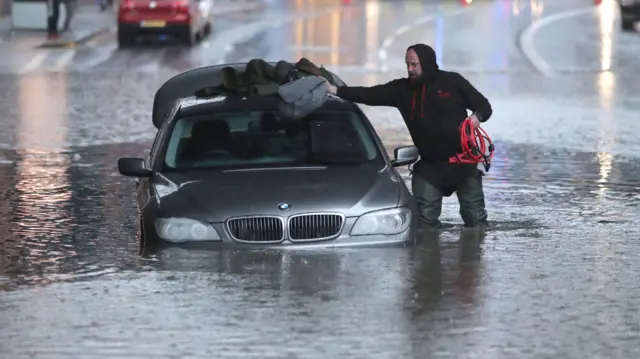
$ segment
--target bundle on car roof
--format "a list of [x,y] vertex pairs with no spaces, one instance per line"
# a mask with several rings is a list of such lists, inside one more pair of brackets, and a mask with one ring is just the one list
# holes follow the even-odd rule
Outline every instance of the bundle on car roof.
[[296,64],[285,61],[273,62],[267,62],[261,59],[255,59],[247,63],[236,63],[206,66],[185,71],[167,80],[156,92],[154,97],[152,119],[154,126],[159,129],[164,122],[173,107],[181,102],[191,99],[210,99],[214,97],[219,97],[225,101],[234,98],[241,99],[251,97],[275,97],[281,100],[280,107],[281,119],[289,120],[303,117],[325,103],[328,97],[326,81],[338,86],[345,86],[345,82],[334,73],[322,67],[318,67],[306,58],[302,58]]
[[281,86],[299,79],[310,76],[320,76],[336,86],[336,80],[333,75],[322,66],[319,67],[309,60],[303,57],[295,64],[282,60],[273,65],[262,59],[253,59],[246,64],[244,71],[240,71],[230,66],[223,67],[220,71],[221,84],[217,86],[208,87],[201,89],[194,94],[198,97],[209,97],[213,96],[237,94],[246,97],[260,95],[269,95],[276,94]]
[[223,67],[219,72],[220,84],[216,86],[208,87],[196,91],[195,97],[209,97],[223,95],[234,95],[244,97],[261,96],[278,94],[281,100],[278,105],[278,110],[281,119],[290,120],[296,120],[304,117],[323,105],[328,95],[328,90],[325,84],[325,80],[336,86],[337,81],[331,73],[322,67],[318,67],[306,58],[302,58],[295,65],[285,61],[280,61],[272,65],[261,59],[254,59],[249,62],[242,71],[230,66]]

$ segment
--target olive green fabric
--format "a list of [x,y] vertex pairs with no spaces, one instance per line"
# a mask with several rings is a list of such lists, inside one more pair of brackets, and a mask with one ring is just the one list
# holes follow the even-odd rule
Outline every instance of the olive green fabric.
[[249,62],[243,72],[234,70],[232,67],[223,67],[220,72],[221,84],[218,86],[205,88],[197,91],[195,95],[199,97],[208,97],[231,93],[236,93],[246,96],[267,95],[276,94],[280,85],[284,84],[293,80],[308,76],[321,76],[328,80],[331,84],[336,85],[336,81],[331,73],[322,67],[318,67],[306,58],[302,58],[297,63],[293,65],[286,61],[280,61],[274,66],[261,59],[254,59]]
[[[476,170],[454,189],[460,206],[459,211],[466,227],[487,226],[487,213],[485,207],[485,202],[482,181],[482,173]],[[429,229],[437,229],[442,228],[442,223],[438,220],[441,214],[443,194],[438,188],[432,185],[427,181],[414,173],[412,176],[412,189],[413,195],[417,203],[419,220],[422,227]]]
[[456,189],[456,193],[460,207],[459,212],[464,222],[466,227],[470,227],[487,226],[487,212],[485,208],[485,200],[482,180],[483,174],[479,171],[475,171],[460,184]]

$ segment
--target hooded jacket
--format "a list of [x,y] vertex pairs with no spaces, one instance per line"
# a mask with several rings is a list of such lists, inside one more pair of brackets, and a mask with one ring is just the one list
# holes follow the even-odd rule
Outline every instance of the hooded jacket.
[[[385,106],[396,107],[402,116],[414,143],[418,148],[421,160],[416,166],[416,173],[426,172],[423,177],[436,186],[453,188],[472,171],[476,169],[476,165],[456,164],[448,164],[449,158],[461,152],[460,134],[459,130],[462,123],[468,116],[467,109],[476,114],[481,123],[486,121],[492,116],[492,107],[487,99],[459,73],[440,70],[436,60],[436,53],[430,46],[423,44],[411,45],[407,50],[413,49],[418,56],[423,74],[420,82],[413,84],[406,78],[395,79],[385,84],[369,87],[358,87],[346,86],[338,88],[336,95],[346,100],[371,106]],[[421,167],[431,167],[420,172]],[[431,172],[438,172],[437,176]],[[435,171],[434,166],[439,167]]]

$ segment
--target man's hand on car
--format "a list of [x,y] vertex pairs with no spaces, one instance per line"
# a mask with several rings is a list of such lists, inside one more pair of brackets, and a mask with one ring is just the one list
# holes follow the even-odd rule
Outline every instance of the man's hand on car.
[[337,91],[337,87],[333,85],[328,81],[325,81],[325,85],[326,83],[328,93],[333,94],[331,95],[336,95]]

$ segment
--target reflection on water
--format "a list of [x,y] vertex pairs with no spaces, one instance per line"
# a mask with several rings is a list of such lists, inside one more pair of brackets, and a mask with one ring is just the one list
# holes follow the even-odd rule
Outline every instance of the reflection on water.
[[22,237],[21,247],[29,262],[29,267],[46,269],[45,272],[33,273],[37,276],[45,276],[51,273],[65,272],[61,268],[69,258],[78,256],[70,239],[71,230],[74,223],[68,213],[71,195],[67,174],[68,159],[64,158],[51,156],[46,153],[31,151],[24,151],[21,155],[22,159],[16,163],[16,174],[18,179],[15,185],[15,189],[17,196],[12,218],[13,234]]
[[614,32],[615,16],[618,6],[616,0],[603,0],[601,4],[598,7],[601,46],[600,63],[600,69],[603,71],[610,71],[612,66],[613,44],[613,36]]
[[[358,20],[366,15],[364,6],[336,8],[326,15],[304,19],[299,19],[283,26],[286,30],[278,33],[275,38],[283,37],[288,40],[283,42],[291,46],[281,46],[279,58],[290,58],[282,53],[291,50],[291,60],[296,61],[302,57],[313,58],[315,63],[322,64],[326,67],[334,67],[340,64],[351,64],[368,62],[365,56],[375,56],[376,53],[367,54],[360,51],[353,51],[351,45],[364,41],[369,42],[371,34],[366,32],[370,27]],[[294,12],[298,14],[310,12],[310,5],[303,1],[297,0],[294,4]],[[339,4],[339,0],[321,3],[325,6],[333,4]],[[373,16],[368,10],[366,16]],[[371,5],[367,4],[366,8],[370,10]]]
[[[37,75],[20,77],[18,84],[17,112],[18,127],[15,133],[17,138],[16,147],[54,150],[63,147],[67,142],[66,136],[69,127],[67,123],[69,119],[69,102],[67,98],[67,74],[61,73],[54,76],[43,76]],[[34,106],[34,104],[45,104],[47,105]]]
[[[2,213],[5,220],[0,226],[0,232],[5,233],[0,240],[0,276],[11,277],[14,284],[44,284],[61,280],[100,274],[118,267],[129,265],[135,256],[135,227],[132,223],[135,210],[129,188],[123,185],[124,181],[113,173],[114,166],[106,163],[98,165],[86,162],[84,151],[51,153],[43,151],[22,150],[4,155],[13,162],[0,167],[3,175],[0,185],[3,200]],[[96,160],[103,155],[99,153],[86,156],[90,160]],[[119,155],[113,147],[114,153],[109,153],[109,159]]]

